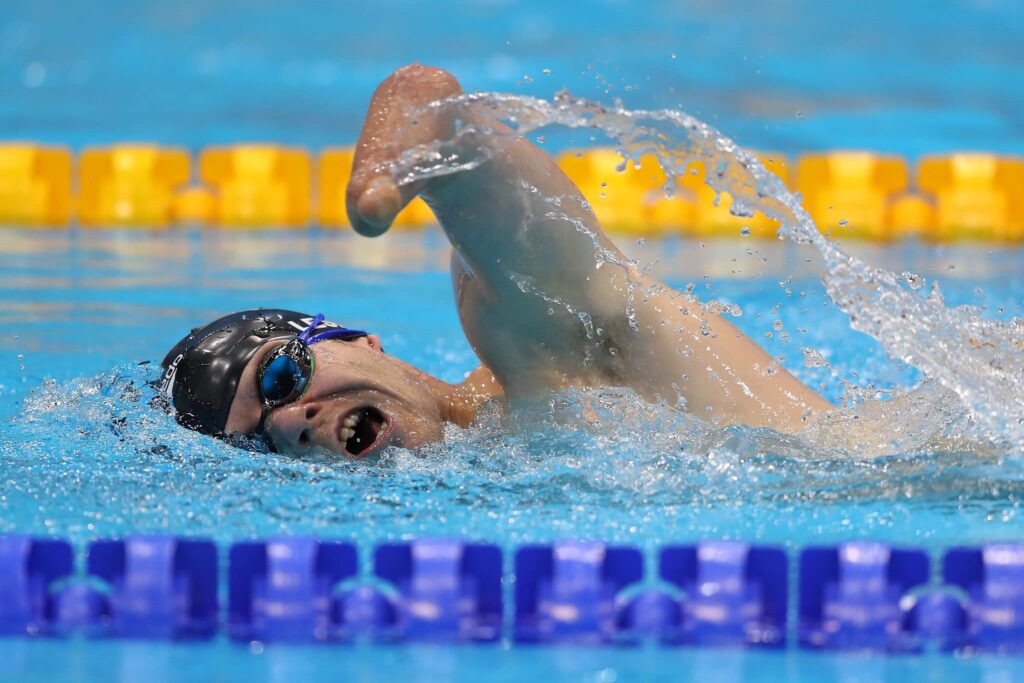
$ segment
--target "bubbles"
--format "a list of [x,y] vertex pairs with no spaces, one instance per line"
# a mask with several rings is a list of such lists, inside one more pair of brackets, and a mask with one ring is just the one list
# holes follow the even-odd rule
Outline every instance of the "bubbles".
[[907,283],[910,288],[916,290],[921,288],[924,284],[924,280],[920,275],[905,271],[900,274],[900,279]]
[[[880,406],[899,413],[907,428],[897,433],[879,431],[876,416],[864,415],[863,441],[870,447],[882,437],[891,453],[860,458],[831,439],[852,421],[841,413],[797,436],[741,427],[722,428],[676,408],[673,401],[652,403],[624,388],[568,389],[525,401],[486,404],[472,428],[447,427],[444,441],[413,452],[389,448],[376,463],[344,461],[328,455],[299,459],[243,450],[179,427],[172,416],[154,404],[154,369],[128,365],[102,375],[40,387],[25,400],[23,415],[0,446],[0,465],[7,481],[0,502],[0,531],[44,530],[80,542],[144,530],[208,536],[224,542],[276,533],[303,533],[378,541],[422,534],[487,538],[503,545],[576,536],[652,545],[671,538],[740,537],[799,544],[854,524],[859,533],[961,543],[971,536],[1006,537],[1024,529],[1011,501],[1024,497],[1017,465],[1004,459],[957,453],[955,441],[938,457],[943,425],[957,422],[956,396],[933,387],[911,400]],[[964,514],[1006,520],[997,525],[964,525]]]

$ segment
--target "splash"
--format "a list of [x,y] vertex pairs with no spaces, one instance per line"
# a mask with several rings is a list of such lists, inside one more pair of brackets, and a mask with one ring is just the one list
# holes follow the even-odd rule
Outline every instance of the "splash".
[[[728,192],[733,198],[732,213],[745,217],[760,212],[781,222],[780,237],[815,248],[823,262],[822,279],[829,297],[848,317],[852,328],[877,339],[890,357],[920,369],[926,377],[960,398],[972,436],[1013,452],[1024,451],[1024,321],[1019,318],[1006,322],[985,319],[976,307],[946,307],[937,282],[926,288],[924,277],[911,273],[899,274],[871,265],[846,253],[821,233],[796,196],[754,156],[714,128],[679,110],[627,110],[621,106],[611,107],[561,91],[552,101],[529,97],[490,93],[466,95],[427,105],[434,109],[451,108],[457,123],[453,139],[437,141],[408,151],[390,169],[399,184],[471,169],[487,160],[483,152],[467,158],[455,143],[500,133],[475,121],[499,120],[508,125],[514,135],[525,135],[547,126],[592,129],[612,140],[624,160],[619,170],[647,155],[654,155],[667,175],[665,190],[669,195],[694,161],[702,161],[708,170],[706,181],[717,193]],[[598,259],[615,260],[606,253]]]
[[[110,373],[40,386],[25,399],[21,418],[1,427],[0,468],[6,482],[0,501],[0,531],[58,534],[83,544],[98,537],[157,531],[206,536],[225,542],[280,533],[304,533],[369,542],[427,534],[479,538],[508,545],[564,537],[600,538],[655,548],[667,539],[742,538],[801,545],[826,537],[855,534],[941,545],[1019,535],[1024,519],[1017,511],[1024,489],[1018,460],[948,451],[937,459],[924,443],[920,452],[858,461],[802,437],[740,427],[721,428],[665,405],[651,405],[628,389],[561,390],[512,407],[488,404],[472,430],[449,426],[444,442],[417,450],[388,449],[375,463],[345,461],[325,455],[297,459],[246,451],[179,427],[170,415],[152,407],[154,367],[123,366]],[[912,405],[934,404],[949,392],[931,390],[940,395]]]

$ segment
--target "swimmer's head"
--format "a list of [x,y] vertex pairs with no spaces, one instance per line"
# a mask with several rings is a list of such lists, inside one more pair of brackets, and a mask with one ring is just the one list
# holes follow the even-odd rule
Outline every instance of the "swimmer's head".
[[[276,450],[297,454],[319,448],[350,456],[365,457],[391,445],[416,446],[442,437],[440,381],[382,352],[377,336],[349,329],[314,316],[282,309],[255,309],[225,316],[192,331],[165,356],[159,391],[173,407],[179,422],[190,429],[218,437],[260,435]],[[316,343],[328,339],[337,343]]]
[[[298,312],[280,309],[256,309],[227,315],[196,329],[176,344],[162,361],[164,372],[160,384],[160,392],[174,407],[178,422],[191,429],[214,436],[223,435],[230,411],[243,371],[256,352],[269,342],[294,339],[309,326],[314,318]],[[323,320],[321,327],[337,326]]]

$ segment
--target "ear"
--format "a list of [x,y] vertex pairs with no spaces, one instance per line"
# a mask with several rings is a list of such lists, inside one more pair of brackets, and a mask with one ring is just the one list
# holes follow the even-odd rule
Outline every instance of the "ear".
[[371,348],[377,351],[383,352],[383,350],[379,336],[375,334],[367,334],[367,340]]

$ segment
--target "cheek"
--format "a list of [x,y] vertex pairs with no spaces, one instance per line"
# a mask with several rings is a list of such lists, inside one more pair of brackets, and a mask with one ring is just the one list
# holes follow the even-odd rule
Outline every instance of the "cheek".
[[396,433],[400,433],[401,445],[406,448],[414,448],[443,440],[443,424],[438,420],[433,421],[421,418],[409,420],[405,425],[399,424]]
[[416,411],[409,406],[404,405],[400,406],[393,406],[392,416],[395,421],[395,435],[397,444],[407,448],[413,448],[438,441],[443,438],[443,422],[439,416]]

